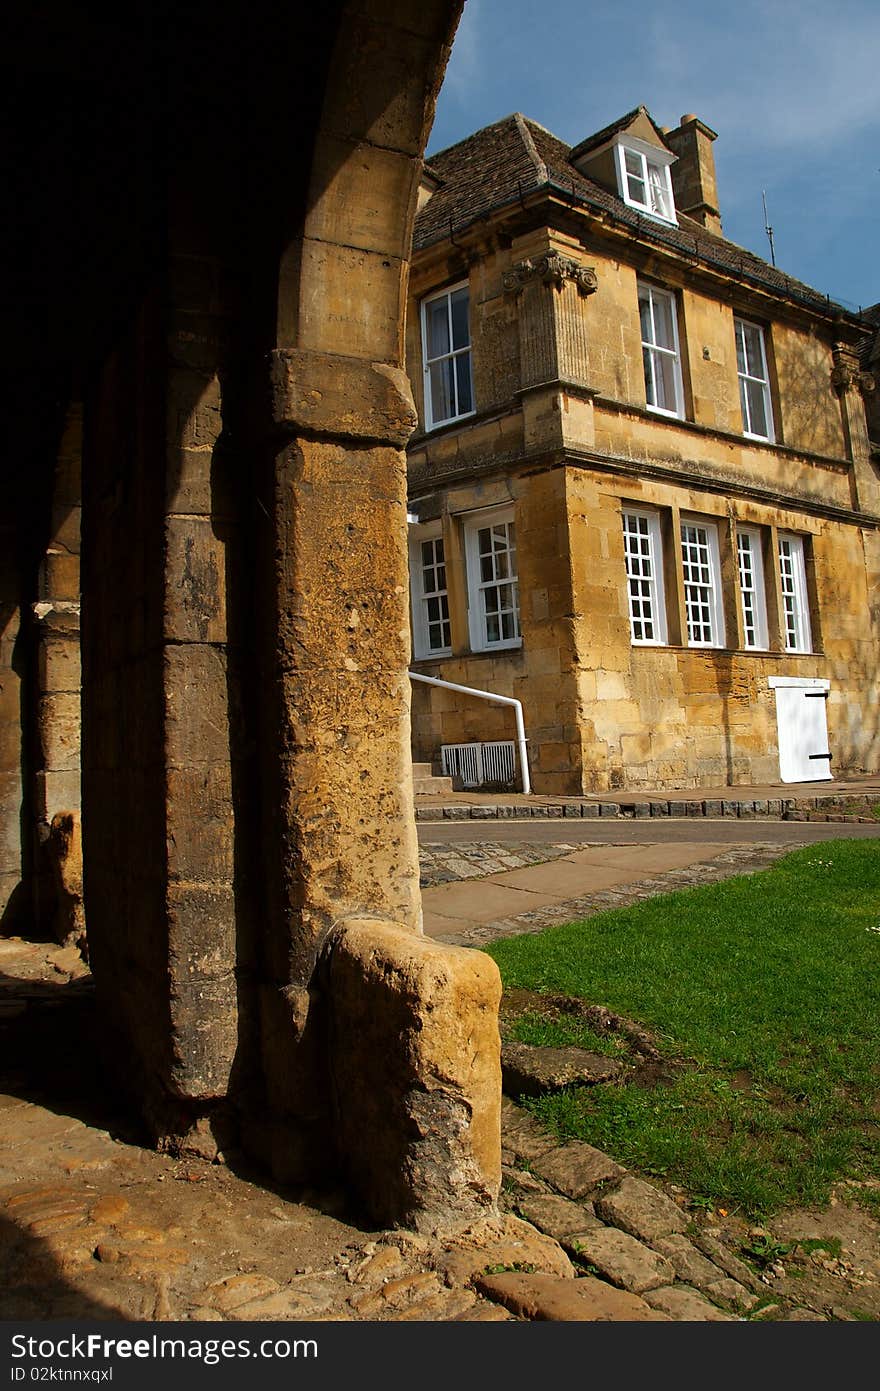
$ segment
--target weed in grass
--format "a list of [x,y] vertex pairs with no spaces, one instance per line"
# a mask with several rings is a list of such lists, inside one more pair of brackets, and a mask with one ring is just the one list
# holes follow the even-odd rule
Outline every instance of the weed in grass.
[[760,1235],[752,1238],[741,1247],[742,1253],[761,1269],[766,1268],[775,1264],[793,1251],[797,1243],[776,1241],[769,1235]]
[[842,1256],[842,1244],[839,1238],[806,1238],[797,1240],[796,1246],[808,1256],[820,1251],[838,1259]]
[[510,1263],[502,1263],[486,1266],[483,1273],[490,1275],[495,1275],[504,1273],[517,1272],[532,1274],[536,1273],[537,1267],[533,1264],[522,1262],[514,1262]]

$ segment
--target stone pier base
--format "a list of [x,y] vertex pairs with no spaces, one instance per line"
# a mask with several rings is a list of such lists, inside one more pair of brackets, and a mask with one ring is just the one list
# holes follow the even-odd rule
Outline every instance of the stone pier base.
[[442,945],[379,920],[351,919],[339,927],[328,942],[325,956],[330,998],[330,1068],[334,1090],[341,1164],[352,1187],[377,1223],[410,1225],[422,1231],[465,1225],[494,1206],[500,1188],[500,1043],[498,1022],[501,982],[495,962],[482,953]]

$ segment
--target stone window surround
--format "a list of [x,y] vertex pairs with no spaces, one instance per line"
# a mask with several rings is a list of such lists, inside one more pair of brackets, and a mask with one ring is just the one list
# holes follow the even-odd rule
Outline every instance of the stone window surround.
[[[741,315],[734,315],[734,327],[738,368],[737,372],[743,417],[743,433],[745,437],[771,444],[775,442],[775,426],[769,366],[768,335],[764,326]],[[747,384],[760,386],[767,428],[766,434],[747,429],[749,422],[749,407],[746,395]],[[754,330],[759,347],[761,375],[739,369],[739,352],[741,335],[743,342],[743,358],[746,359],[745,344],[745,330]]]
[[752,526],[738,526],[737,531],[737,553],[743,628],[744,647],[751,651],[765,651],[769,649],[769,640],[766,590],[764,572],[764,550],[760,528]]
[[689,647],[708,648],[724,648],[726,643],[718,522],[707,518],[681,514],[681,563],[684,580],[684,594],[686,625]]
[[[423,370],[423,401],[424,427],[426,434],[440,427],[451,425],[470,418],[475,414],[472,368],[471,364],[472,342],[470,323],[469,280],[465,279],[426,294],[420,301],[421,346]],[[452,296],[462,290],[468,290],[468,343],[456,348],[451,340],[448,352],[429,361],[428,346],[429,339],[427,314],[430,305],[444,299],[449,304]],[[435,420],[430,368],[434,361],[463,359],[467,359],[471,405],[469,409]],[[459,389],[456,384],[456,398]]]
[[[485,616],[481,608],[481,588],[479,574],[478,532],[488,526],[516,520],[514,503],[499,503],[411,523],[408,538],[410,579],[413,662],[422,665],[438,660],[515,655],[523,650],[518,593],[519,576],[501,578],[500,584],[513,583],[517,589],[517,637],[493,642],[486,640]],[[440,649],[429,649],[421,579],[421,541],[443,537],[451,645]],[[456,573],[460,573],[464,594],[460,601],[453,601],[453,589],[460,594],[462,587],[454,583]],[[463,631],[467,633],[467,645],[461,643]]]
[[[634,646],[661,646],[667,644],[667,621],[663,571],[663,551],[659,511],[634,507],[624,504],[622,511],[625,562],[627,574],[627,594],[631,641]],[[648,543],[639,546],[637,551],[627,547],[627,535]],[[652,637],[636,636],[638,626],[650,626],[654,632]],[[641,591],[636,597],[633,593],[634,584]],[[636,526],[627,526],[634,521]]]
[[[653,416],[682,419],[685,413],[681,342],[679,328],[679,300],[676,292],[639,278],[637,282],[639,322],[643,356],[650,358],[652,374],[656,380],[656,363],[664,360],[672,363],[672,389],[675,403],[674,410],[646,401],[645,409]],[[658,342],[656,306],[667,305],[672,344]],[[647,338],[643,335],[641,325],[643,301],[649,304],[651,319],[651,337]],[[650,394],[646,361],[645,366],[645,378],[646,398]],[[653,390],[657,395],[655,383]]]
[[493,641],[489,639],[486,625],[487,615],[483,605],[483,594],[486,589],[480,578],[479,532],[487,527],[516,523],[514,506],[503,506],[462,515],[459,519],[462,526],[467,584],[469,636],[472,651],[502,651],[521,647],[522,641],[518,594],[519,586],[518,572],[502,578],[495,584],[489,584],[488,588],[511,584],[516,588],[515,620],[517,636]]
[[809,591],[806,570],[806,540],[802,535],[780,530],[778,534],[778,560],[780,571],[782,602],[782,623],[785,652],[808,654],[813,651]]
[[[422,542],[443,540],[442,523],[438,520],[410,527],[408,536],[409,548],[411,606],[414,660],[425,660],[452,655],[451,644],[433,648],[430,643],[429,620],[427,609],[429,599],[436,598],[441,602],[445,599],[444,626],[449,630],[451,621],[448,596],[448,575],[446,589],[426,593],[424,587],[424,569],[422,557]],[[447,563],[444,550],[444,568]]]
[[[642,515],[654,519],[658,573],[666,578],[660,590],[665,599],[665,612],[662,618],[664,637],[653,641],[633,639],[630,620],[631,647],[701,652],[736,652],[749,657],[777,659],[781,656],[822,656],[822,649],[813,643],[816,598],[809,579],[811,536],[759,524],[739,523],[737,519],[722,515],[681,513],[677,526],[673,524],[674,507],[631,503],[625,498],[621,500],[621,519],[628,514]],[[677,549],[676,568],[681,582],[681,528],[692,523],[715,530],[718,546],[717,591],[721,641],[712,644],[687,642],[687,612],[683,583],[680,595],[671,581],[668,563],[670,545]],[[742,532],[754,535],[761,566],[761,587],[767,633],[766,644],[760,647],[748,645],[745,638],[745,625],[741,608],[742,646],[731,645],[726,635],[732,625],[724,620],[726,586],[732,571],[724,562],[724,555]],[[802,631],[806,629],[806,646],[790,646],[786,637],[785,588],[781,570],[781,545],[782,541],[794,543],[796,584],[795,597]],[[769,620],[769,594],[775,588],[780,588],[776,604],[781,602],[780,625]],[[735,555],[737,598],[742,605],[740,559]],[[776,556],[774,575],[768,571],[774,551]],[[677,630],[683,635],[682,642],[667,634]]]

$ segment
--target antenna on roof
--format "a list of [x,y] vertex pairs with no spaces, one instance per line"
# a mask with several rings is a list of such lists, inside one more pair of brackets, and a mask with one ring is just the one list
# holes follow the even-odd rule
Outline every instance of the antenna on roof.
[[776,267],[773,233],[773,228],[769,223],[766,199],[766,193],[762,189],[762,197],[765,226],[765,230],[770,244],[771,264]]

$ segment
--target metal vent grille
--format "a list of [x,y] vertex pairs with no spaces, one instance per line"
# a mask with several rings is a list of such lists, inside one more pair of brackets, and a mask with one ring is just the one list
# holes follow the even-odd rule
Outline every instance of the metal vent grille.
[[463,788],[476,788],[488,785],[499,787],[513,786],[515,778],[515,746],[513,740],[485,743],[467,743],[441,746],[442,773],[459,780]]

